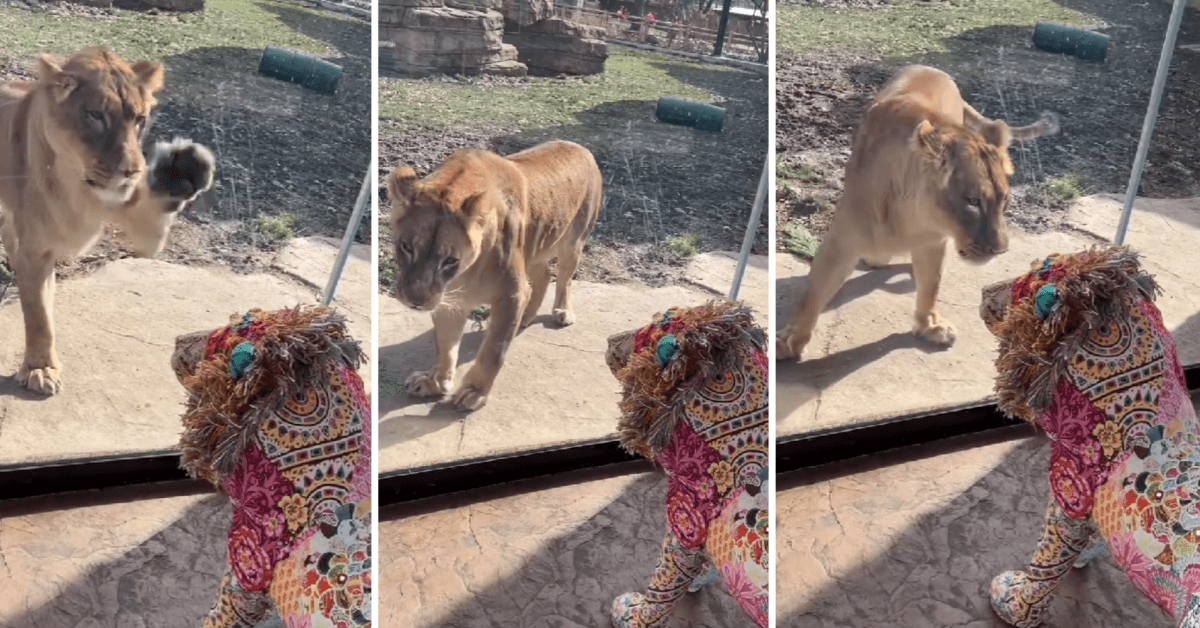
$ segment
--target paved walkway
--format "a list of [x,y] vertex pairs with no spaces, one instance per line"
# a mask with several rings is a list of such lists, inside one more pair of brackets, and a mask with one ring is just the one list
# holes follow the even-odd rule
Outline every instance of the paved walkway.
[[[991,610],[987,591],[992,578],[1003,571],[1025,568],[1036,546],[1049,496],[1047,473],[1050,442],[1041,435],[1007,441],[991,436],[889,453],[831,468],[790,473],[779,478],[776,505],[777,625],[781,628],[926,628],[937,626],[972,628],[1005,628]],[[1065,579],[1045,625],[1057,628],[1166,628],[1174,624],[1150,601],[1139,593],[1107,554]]]
[[[649,324],[654,314],[677,305],[690,306],[726,296],[731,285],[736,256],[718,253],[698,256],[687,268],[688,285],[650,288],[640,284],[601,284],[574,282],[577,323],[561,330],[547,325],[554,292],[549,290],[539,318],[515,340],[484,409],[466,415],[445,403],[435,403],[405,396],[402,384],[413,371],[430,369],[435,361],[432,324],[428,314],[412,311],[392,298],[380,298],[379,444],[380,472],[606,438],[615,435],[619,386],[604,361],[608,335]],[[768,284],[765,257],[754,257],[749,265],[739,298],[755,308],[757,321],[767,328]],[[468,332],[463,339],[456,382],[465,374],[484,336],[484,331]]]
[[[17,385],[13,377],[23,356],[24,336],[19,300],[11,293],[0,305],[0,465],[174,449],[178,443],[185,394],[169,365],[176,335],[228,325],[229,316],[253,307],[272,309],[317,303],[331,270],[339,241],[315,238],[291,241],[275,260],[276,274],[238,275],[224,269],[183,266],[156,260],[124,259],[110,263],[92,275],[59,283],[55,301],[58,352],[64,367],[64,390],[50,398],[36,395]],[[352,335],[370,352],[371,273],[368,246],[355,246],[333,304],[347,314]],[[361,370],[369,383],[370,364]]]
[[[982,286],[1027,272],[1031,263],[1055,252],[1073,252],[1110,239],[1115,235],[1121,206],[1120,196],[1103,195],[1084,198],[1072,205],[1067,220],[1070,231],[1033,235],[1013,232],[1009,252],[983,266],[969,266],[955,258],[948,260],[939,299],[939,310],[958,327],[958,340],[952,348],[943,350],[921,342],[910,333],[916,293],[907,261],[869,272],[856,271],[820,319],[802,363],[776,362],[777,435],[783,436],[932,409],[959,406],[986,400],[992,395],[996,342],[977,315]],[[1200,199],[1174,200],[1139,199],[1125,242],[1142,253],[1145,264],[1165,291],[1157,302],[1169,327],[1174,331],[1185,364],[1200,362],[1200,274],[1194,272],[1200,240]],[[807,289],[808,264],[790,255],[777,255],[777,317],[781,325],[790,319],[798,295]]]
[[[665,525],[666,476],[656,472],[595,478],[586,481],[525,483],[490,490],[490,500],[457,505],[392,521],[387,510],[380,512],[378,579],[381,628],[483,627],[574,628],[611,627],[609,612],[613,598],[627,591],[644,591],[657,564]],[[696,593],[685,596],[668,624],[669,628],[751,628],[753,624],[718,582]]]

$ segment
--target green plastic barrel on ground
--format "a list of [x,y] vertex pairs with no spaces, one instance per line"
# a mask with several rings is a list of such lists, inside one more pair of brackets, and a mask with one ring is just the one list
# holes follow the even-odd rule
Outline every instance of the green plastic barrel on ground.
[[1047,52],[1067,54],[1088,61],[1105,62],[1110,37],[1104,34],[1072,26],[1047,22],[1038,22],[1033,33],[1033,42],[1036,47]]
[[300,84],[307,89],[327,94],[333,94],[343,73],[343,67],[325,61],[317,57],[286,48],[268,47],[264,51],[260,61],[259,71],[262,75]]
[[656,116],[659,120],[674,124],[693,127],[702,130],[718,133],[722,131],[725,118],[725,112],[723,108],[682,98],[670,97],[661,97],[656,108]]

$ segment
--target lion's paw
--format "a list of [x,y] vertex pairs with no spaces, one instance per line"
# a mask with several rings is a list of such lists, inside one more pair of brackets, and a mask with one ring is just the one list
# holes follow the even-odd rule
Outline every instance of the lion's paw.
[[782,360],[793,359],[801,362],[803,349],[807,344],[810,338],[808,335],[803,335],[794,331],[789,327],[781,332],[776,337],[776,360]]
[[552,313],[555,323],[560,326],[563,327],[571,325],[576,321],[573,311],[566,309],[554,309]]
[[643,610],[647,609],[649,602],[642,593],[626,593],[614,599],[611,609],[611,615],[612,623],[615,628],[645,628],[662,624],[660,623],[648,623],[643,616]]
[[953,345],[956,339],[956,329],[952,323],[946,320],[942,319],[934,323],[928,324],[924,326],[918,326],[915,331],[918,336],[934,344],[947,347]]
[[431,397],[442,398],[448,391],[451,378],[438,379],[433,371],[414,372],[407,378],[404,385],[406,394],[413,397]]
[[990,598],[993,609],[1004,622],[1017,628],[1033,628],[1041,624],[1041,614],[1049,604],[1051,596],[1044,596],[1039,600],[1040,604],[1032,605],[1027,601],[1026,591],[1033,586],[1026,573],[1019,571],[1007,571],[994,578],[990,587]]
[[160,142],[155,145],[150,161],[147,183],[151,190],[177,200],[190,201],[213,186],[215,170],[215,158],[212,152],[205,146],[178,138],[169,143]]
[[464,382],[454,394],[451,398],[451,403],[463,410],[470,411],[475,411],[485,406],[489,395],[478,386]]
[[62,390],[60,369],[52,367],[46,367],[31,369],[27,366],[23,366],[16,375],[17,383],[37,393],[49,396],[55,395]]

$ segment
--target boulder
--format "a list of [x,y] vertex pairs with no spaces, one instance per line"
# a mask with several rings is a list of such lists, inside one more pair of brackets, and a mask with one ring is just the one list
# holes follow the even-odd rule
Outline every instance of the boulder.
[[194,12],[204,10],[204,0],[111,0],[109,4],[117,8],[141,11],[155,9],[178,12]]
[[506,20],[513,22],[521,26],[527,26],[554,16],[555,0],[502,0],[502,6],[501,10]]
[[603,73],[607,55],[607,44],[603,37],[603,29],[572,23],[561,18],[551,17],[520,28],[506,18],[506,28],[503,41],[517,47],[519,61],[527,66],[531,75],[552,76],[561,74],[586,75]]

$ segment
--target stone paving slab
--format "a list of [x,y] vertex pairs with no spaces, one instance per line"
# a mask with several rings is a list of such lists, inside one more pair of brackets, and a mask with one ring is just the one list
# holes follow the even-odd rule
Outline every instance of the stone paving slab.
[[[157,260],[125,259],[110,263],[91,275],[59,283],[55,306],[59,357],[64,366],[64,390],[50,398],[36,395],[18,386],[13,378],[23,356],[24,341],[22,316],[18,300],[10,295],[0,307],[0,465],[172,449],[177,447],[185,394],[169,365],[176,335],[226,325],[230,315],[254,307],[273,309],[317,302],[317,289],[281,275],[238,275],[221,268],[188,267]],[[362,246],[349,263],[336,305],[347,314],[351,332],[370,352],[370,270]],[[304,256],[327,258],[326,264],[310,262],[304,269],[291,265],[297,255],[284,255],[282,264],[323,288],[337,248],[327,244],[304,242],[285,247],[285,253],[303,252]],[[368,363],[361,371],[368,383]]]
[[[478,627],[573,628],[612,626],[609,613],[613,598],[627,591],[644,591],[656,566],[665,529],[666,476],[658,473],[646,473],[570,484],[389,521],[382,511],[378,537],[379,627],[386,628]],[[667,626],[671,628],[750,628],[753,624],[718,582],[694,594],[685,595]]]
[[[1115,233],[1120,204],[1109,197],[1087,197],[1071,207],[1067,222],[1078,231],[1039,234],[1011,233],[1010,251],[984,266],[970,266],[949,255],[939,297],[939,310],[957,326],[958,338],[953,348],[941,349],[918,340],[910,333],[916,293],[907,260],[894,260],[890,267],[870,271],[856,270],[820,319],[802,362],[776,361],[777,435],[785,436],[934,409],[967,405],[991,399],[994,376],[995,341],[978,316],[981,287],[1028,271],[1031,263],[1051,253],[1079,251],[1101,240],[1088,232],[1111,239]],[[1200,240],[1200,201],[1140,201],[1126,242],[1143,254],[1147,268],[1154,273],[1165,291],[1158,301],[1168,327],[1175,333],[1185,365],[1200,361],[1200,275],[1188,271],[1198,258],[1195,250]],[[782,253],[776,257],[778,326],[787,325],[799,296],[807,287],[808,263]]]
[[[579,281],[574,283],[577,323],[562,329],[547,326],[554,292],[549,290],[537,320],[514,341],[485,408],[466,415],[445,403],[405,397],[403,383],[412,372],[432,368],[435,359],[432,323],[429,314],[412,311],[393,298],[380,298],[379,470],[382,472],[604,438],[615,435],[619,387],[604,361],[608,335],[648,324],[653,315],[670,307],[699,305],[715,297],[712,291],[686,285],[649,288],[639,284],[598,284]],[[763,264],[748,267],[746,285],[739,297],[756,309],[756,320],[767,328],[767,310],[766,272]],[[470,322],[461,347],[456,383],[466,374],[485,332],[470,330]],[[706,260],[704,275],[697,269],[695,275],[727,292],[719,266],[725,264],[730,280],[735,259],[713,257]]]
[[[801,471],[779,477],[776,498],[777,627],[782,628],[1007,628],[991,611],[988,592],[991,579],[1003,571],[1025,568],[1038,542],[1048,497],[1049,440],[1038,436],[991,444],[946,446],[921,453],[891,452],[864,462],[848,463],[815,479]],[[1109,556],[1105,555],[1066,577],[1044,625],[1055,628],[1165,628],[1174,625],[1158,607],[1138,592]]]
[[224,568],[231,511],[227,499],[214,494],[164,497],[78,506],[72,496],[41,500],[57,509],[0,518],[0,626],[31,628],[97,627],[102,626],[188,628],[200,626],[213,603]]

